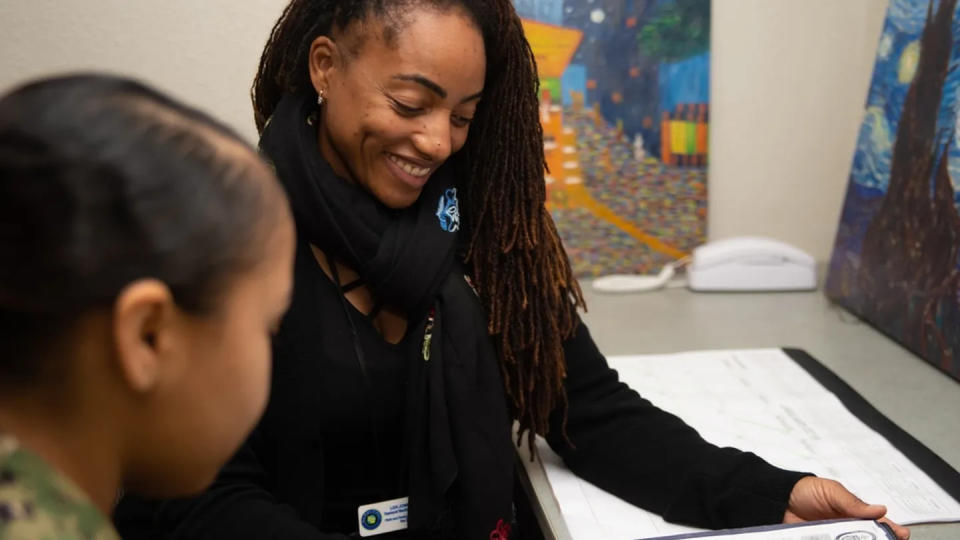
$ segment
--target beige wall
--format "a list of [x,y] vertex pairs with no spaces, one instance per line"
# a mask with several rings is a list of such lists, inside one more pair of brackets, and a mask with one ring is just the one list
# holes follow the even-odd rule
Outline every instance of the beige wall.
[[709,235],[711,239],[748,234],[762,234],[793,243],[823,261],[830,256],[887,4],[886,0],[715,0],[712,25],[713,52],[711,92],[711,161],[709,184]]
[[286,4],[286,0],[0,0],[0,92],[22,79],[61,70],[98,69],[136,76],[212,113],[235,127],[252,141],[256,139],[249,93],[261,50],[275,21]]
[[[823,260],[829,255],[886,6],[885,0],[715,0],[713,17],[712,152],[709,223],[711,239],[743,234],[766,234],[795,244]],[[251,140],[255,137],[248,94],[261,48],[286,0],[0,0],[0,91],[25,78],[57,70],[95,68],[136,75],[228,121]]]

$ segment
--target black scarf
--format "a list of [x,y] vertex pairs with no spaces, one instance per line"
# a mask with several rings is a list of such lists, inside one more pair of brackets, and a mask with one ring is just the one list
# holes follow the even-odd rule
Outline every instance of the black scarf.
[[356,270],[378,299],[404,309],[412,337],[431,335],[426,352],[415,346],[410,363],[406,440],[410,504],[409,526],[414,536],[427,534],[447,538],[476,538],[506,540],[512,522],[513,452],[510,436],[510,420],[496,353],[487,334],[487,318],[461,271],[455,256],[459,218],[455,181],[449,163],[434,172],[414,206],[399,211],[388,209],[362,188],[337,176],[319,153],[316,122],[318,111],[313,99],[304,95],[286,95],[280,102],[260,140],[261,149],[272,162],[289,196],[299,234],[329,255],[343,261]]

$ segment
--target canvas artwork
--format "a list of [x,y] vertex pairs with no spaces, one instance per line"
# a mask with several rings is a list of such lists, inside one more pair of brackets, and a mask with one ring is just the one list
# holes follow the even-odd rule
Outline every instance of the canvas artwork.
[[890,0],[879,48],[827,281],[827,295],[953,377],[960,379],[960,222],[958,190],[960,186],[960,148],[957,92],[960,87],[960,25],[957,14],[957,0]]
[[649,273],[658,271],[665,263],[681,257],[705,240],[709,115],[709,50],[710,0],[514,0],[538,63],[541,86],[541,121],[544,132],[544,148],[549,171],[546,176],[548,205],[578,276],[594,276],[612,273]]

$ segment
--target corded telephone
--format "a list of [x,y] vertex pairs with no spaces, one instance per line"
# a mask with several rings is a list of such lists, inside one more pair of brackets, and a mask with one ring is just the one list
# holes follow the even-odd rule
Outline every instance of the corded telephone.
[[736,237],[708,243],[695,248],[690,257],[668,264],[657,276],[623,275],[614,275],[598,278],[593,283],[593,289],[602,292],[635,292],[658,289],[666,285],[675,274],[677,269],[686,267],[687,285],[693,291],[773,291],[812,290],[817,288],[816,266],[813,257],[794,246],[768,238],[756,237]]

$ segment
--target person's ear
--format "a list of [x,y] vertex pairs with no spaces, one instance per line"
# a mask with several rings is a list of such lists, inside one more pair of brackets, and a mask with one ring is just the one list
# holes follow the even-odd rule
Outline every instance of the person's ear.
[[318,36],[312,43],[310,48],[308,60],[310,78],[313,86],[318,95],[322,92],[327,92],[330,87],[330,76],[336,67],[338,58],[339,51],[336,43],[329,36]]
[[115,301],[113,313],[113,328],[118,367],[124,380],[136,392],[148,392],[155,387],[160,378],[165,353],[172,343],[171,338],[175,328],[176,306],[171,292],[165,284],[155,279],[144,279],[133,282],[124,288]]

